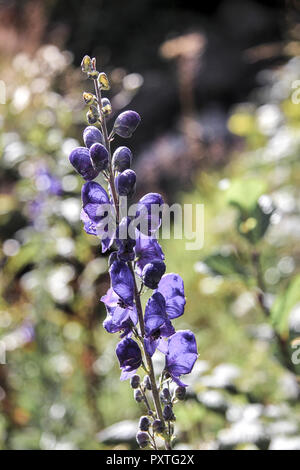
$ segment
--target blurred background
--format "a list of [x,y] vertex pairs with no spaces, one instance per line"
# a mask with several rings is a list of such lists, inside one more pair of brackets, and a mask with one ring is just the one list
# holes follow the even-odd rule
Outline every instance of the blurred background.
[[176,328],[191,328],[197,336],[200,357],[188,380],[190,385],[187,401],[177,405],[177,449],[300,449],[299,365],[300,361],[300,160],[300,4],[295,0],[288,2],[244,0],[225,0],[193,3],[186,0],[107,1],[102,0],[0,1],[0,343],[5,346],[7,363],[0,366],[0,449],[134,449],[136,426],[143,409],[134,402],[128,384],[118,380],[120,373],[114,351],[118,338],[105,332],[101,325],[106,313],[99,299],[108,288],[107,257],[100,254],[98,239],[84,233],[79,217],[81,180],[67,161],[73,147],[81,145],[86,113],[81,95],[91,87],[79,69],[83,55],[95,56],[100,67],[110,78],[113,115],[129,107],[142,115],[142,123],[128,145],[132,148],[138,183],[136,198],[147,191],[160,191],[167,202],[205,204],[205,244],[201,251],[185,251],[185,240],[162,240],[169,272],[179,272],[184,279],[187,299],[185,315],[176,320]]

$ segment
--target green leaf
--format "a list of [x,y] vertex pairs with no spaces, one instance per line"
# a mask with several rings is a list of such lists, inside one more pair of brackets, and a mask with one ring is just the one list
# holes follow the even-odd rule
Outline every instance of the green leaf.
[[219,252],[217,252],[205,258],[204,262],[212,272],[214,275],[230,276],[247,277],[248,274],[246,270],[243,265],[243,261],[237,254],[233,252],[226,254]]
[[264,235],[269,227],[271,215],[273,214],[274,210],[268,213],[263,212],[259,204],[256,204],[253,210],[246,215],[240,212],[239,216],[237,220],[237,229],[240,234],[246,238],[250,243],[256,244]]
[[288,333],[288,322],[290,313],[293,308],[300,300],[300,274],[291,280],[286,290],[278,295],[271,309],[271,317],[272,323],[275,329],[281,334]]
[[254,178],[242,178],[244,179],[233,180],[227,192],[227,199],[228,203],[233,205],[239,208],[241,212],[249,213],[254,210],[258,200],[262,194],[266,193],[267,187],[265,180]]

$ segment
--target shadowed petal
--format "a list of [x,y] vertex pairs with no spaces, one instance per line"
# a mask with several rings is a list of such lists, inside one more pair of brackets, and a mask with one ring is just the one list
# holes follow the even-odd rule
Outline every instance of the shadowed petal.
[[193,368],[195,362],[198,356],[197,350],[197,346],[194,334],[188,330],[179,331],[169,338],[168,343],[168,351],[166,357],[166,369],[170,374],[175,382],[181,385],[186,386],[179,381],[179,376],[183,374],[189,374]]
[[117,260],[112,263],[109,271],[111,279],[111,284],[112,288],[118,296],[119,296],[126,306],[133,306],[134,288],[134,282],[132,274],[129,268],[126,263],[122,261]]
[[150,336],[157,330],[165,323],[167,319],[165,301],[163,296],[159,293],[154,293],[149,299],[146,305],[144,318],[145,322],[145,332],[146,336]]
[[160,281],[156,292],[160,292],[164,296],[166,303],[166,309],[168,317],[171,319],[177,318],[183,314],[186,301],[184,293],[184,284],[182,278],[177,274],[172,273],[163,275]]

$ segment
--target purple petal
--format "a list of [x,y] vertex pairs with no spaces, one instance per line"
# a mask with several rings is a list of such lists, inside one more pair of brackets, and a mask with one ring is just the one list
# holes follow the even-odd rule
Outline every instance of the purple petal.
[[85,147],[78,147],[73,149],[69,157],[70,162],[78,173],[86,180],[91,180],[95,179],[98,175],[99,171],[94,169],[90,157],[89,150]]
[[94,143],[98,143],[102,144],[104,143],[102,134],[100,130],[97,127],[93,126],[89,126],[87,127],[86,127],[83,133],[83,139],[86,146],[86,147],[90,148]]
[[136,270],[137,274],[141,276],[144,266],[154,259],[164,260],[165,258],[160,245],[155,237],[147,236],[137,230],[136,231],[136,243],[134,251],[137,259],[136,266]]
[[104,303],[106,307],[108,312],[112,314],[115,308],[117,307],[119,298],[112,288],[109,288],[106,294],[102,296],[100,300]]
[[159,340],[158,339],[154,339],[151,337],[147,338],[145,338],[144,341],[145,348],[148,354],[152,357],[156,349],[159,342]]
[[145,332],[147,337],[151,335],[161,327],[165,322],[167,318],[165,307],[165,301],[163,296],[159,293],[154,293],[149,299],[146,305],[144,318],[145,322]]
[[109,270],[111,279],[111,285],[113,289],[122,300],[126,306],[133,306],[134,290],[134,282],[132,273],[126,263],[118,260],[113,262]]
[[119,342],[116,348],[116,352],[122,371],[121,379],[122,381],[134,374],[129,375],[131,372],[136,371],[142,362],[142,358],[140,349],[138,345],[135,341],[130,338],[125,338]]
[[161,224],[162,211],[162,207],[161,207],[164,203],[163,199],[161,195],[157,193],[148,193],[139,200],[136,216],[140,222],[137,225],[138,230],[147,235],[153,235],[159,228]]
[[94,224],[84,210],[82,209],[80,217],[82,221],[84,224],[84,229],[86,233],[93,235],[97,235],[97,228],[96,224]]
[[174,380],[177,379],[181,375],[190,373],[198,356],[197,350],[197,346],[194,334],[188,330],[179,331],[169,338],[168,343],[168,351],[166,357],[166,368],[171,375]]
[[106,214],[108,210],[110,202],[108,196],[106,192],[102,186],[95,182],[88,182],[83,185],[82,191],[82,196],[83,208],[89,217],[93,222],[99,222]]
[[184,312],[185,303],[186,303],[184,292],[184,284],[182,278],[177,274],[171,273],[163,275],[160,281],[156,292],[160,292],[164,296],[166,303],[166,311],[170,319],[176,318],[182,315]]

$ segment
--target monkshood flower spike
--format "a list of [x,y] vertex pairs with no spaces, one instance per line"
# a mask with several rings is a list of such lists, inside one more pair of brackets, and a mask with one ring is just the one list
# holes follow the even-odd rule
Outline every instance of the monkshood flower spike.
[[[159,193],[148,193],[138,201],[136,215],[121,214],[122,198],[133,198],[136,185],[136,173],[131,169],[133,158],[131,150],[126,146],[117,147],[112,154],[111,147],[115,135],[128,139],[133,135],[141,120],[137,112],[130,110],[122,112],[116,119],[109,134],[106,120],[112,111],[109,99],[102,96],[102,92],[110,89],[109,80],[105,73],[96,70],[96,60],[86,55],[82,60],[81,69],[94,84],[94,93],[83,92],[84,103],[89,107],[87,114],[88,125],[83,132],[84,146],[73,149],[68,159],[85,181],[82,188],[82,206],[81,217],[86,233],[100,237],[103,254],[110,251],[109,260],[110,289],[101,298],[108,314],[102,325],[109,334],[119,333],[120,339],[116,347],[116,353],[121,369],[121,380],[129,380],[136,401],[143,409],[136,435],[137,444],[142,448],[158,449],[162,441],[166,449],[171,450],[174,437],[174,424],[176,420],[174,405],[185,398],[186,384],[182,382],[182,376],[190,373],[198,356],[195,335],[189,330],[176,331],[172,322],[183,314],[186,303],[183,280],[177,273],[166,273],[165,257],[156,236],[161,223],[163,199]],[[154,370],[152,357],[158,351],[165,356],[165,365],[158,375]],[[150,294],[143,313],[141,298],[143,292]]]

